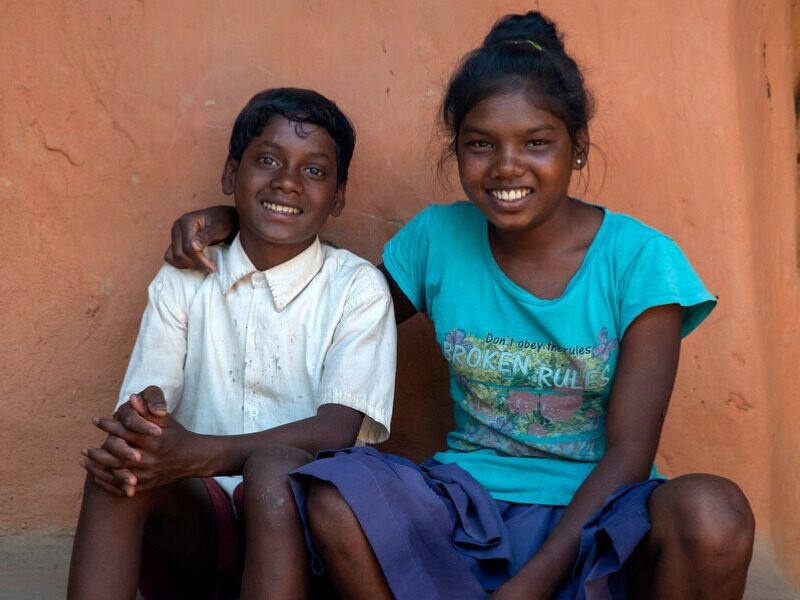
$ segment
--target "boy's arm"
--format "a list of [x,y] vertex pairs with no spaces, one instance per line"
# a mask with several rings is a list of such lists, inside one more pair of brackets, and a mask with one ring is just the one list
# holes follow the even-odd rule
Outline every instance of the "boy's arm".
[[[363,419],[363,414],[349,407],[333,404],[321,405],[314,416],[256,433],[226,436],[197,434],[182,427],[175,419],[168,415],[158,419],[161,432],[157,437],[128,430],[119,420],[107,417],[97,419],[96,425],[111,436],[123,440],[139,454],[138,461],[115,457],[101,448],[87,450],[88,470],[105,482],[109,482],[107,472],[117,469],[128,469],[135,478],[135,491],[143,491],[156,488],[183,478],[241,474],[245,461],[252,453],[266,445],[289,445],[301,448],[312,454],[324,450],[350,446],[354,443]],[[158,394],[157,388],[149,388],[150,394]]]
[[[181,395],[183,384],[183,365],[187,347],[186,315],[185,308],[188,304],[188,299],[202,279],[201,275],[186,274],[180,273],[169,267],[163,267],[148,287],[148,300],[128,366],[116,410],[118,415],[129,413],[130,393],[139,393],[148,386],[155,385],[164,390],[166,397],[174,403]],[[99,469],[113,461],[92,465],[88,448],[83,450],[82,466],[95,476],[96,482],[109,492],[109,481],[123,493],[132,496],[132,478],[129,472],[111,470],[122,467],[108,467],[105,474],[99,474]],[[142,411],[136,423],[127,422],[128,427],[138,432],[158,435],[158,428],[152,423],[159,414],[166,413],[167,407],[166,401],[163,407],[154,412]],[[136,457],[136,451],[120,438],[110,437],[103,444],[104,451],[121,460],[129,460]]]
[[[319,386],[318,411],[314,416],[260,432],[242,435],[223,436],[201,435],[187,431],[166,417],[159,436],[148,436],[128,430],[120,420],[107,418],[98,420],[98,427],[141,451],[141,460],[137,462],[120,459],[111,460],[101,449],[90,451],[88,458],[107,468],[129,468],[137,478],[137,489],[147,489],[173,478],[241,474],[245,460],[256,450],[266,445],[292,445],[314,454],[321,450],[352,446],[360,431],[365,441],[378,442],[387,437],[394,389],[396,337],[391,300],[385,283],[371,266],[357,276],[325,356],[323,374]],[[154,399],[157,392],[147,392]]]

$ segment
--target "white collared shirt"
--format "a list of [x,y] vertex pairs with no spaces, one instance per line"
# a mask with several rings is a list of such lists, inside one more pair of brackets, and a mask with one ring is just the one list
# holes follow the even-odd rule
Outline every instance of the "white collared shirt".
[[150,384],[162,388],[171,414],[190,430],[198,433],[230,435],[260,431],[315,415],[319,405],[333,403],[347,406],[366,414],[358,437],[361,442],[377,443],[388,438],[392,409],[396,359],[396,331],[390,294],[384,278],[373,265],[347,251],[321,244],[318,239],[298,256],[267,271],[259,272],[248,258],[237,236],[231,246],[211,248],[208,255],[217,263],[217,272],[209,274],[164,266],[148,288],[148,302],[116,407]]

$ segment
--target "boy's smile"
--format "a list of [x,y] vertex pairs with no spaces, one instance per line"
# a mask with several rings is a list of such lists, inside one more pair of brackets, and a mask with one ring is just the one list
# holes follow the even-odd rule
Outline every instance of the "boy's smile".
[[240,239],[247,255],[258,270],[265,270],[291,259],[311,245],[329,215],[338,216],[344,205],[345,182],[337,185],[337,163],[335,142],[324,128],[315,125],[290,121],[284,117],[277,115],[271,118],[261,133],[248,144],[239,162],[228,156],[222,175],[223,193],[233,194],[240,219]]

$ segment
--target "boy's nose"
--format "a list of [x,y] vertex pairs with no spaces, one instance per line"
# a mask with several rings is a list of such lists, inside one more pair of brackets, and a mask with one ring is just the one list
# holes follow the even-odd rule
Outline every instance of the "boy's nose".
[[302,185],[301,174],[290,168],[283,168],[277,172],[271,182],[271,187],[282,191],[286,193],[298,193],[302,192]]

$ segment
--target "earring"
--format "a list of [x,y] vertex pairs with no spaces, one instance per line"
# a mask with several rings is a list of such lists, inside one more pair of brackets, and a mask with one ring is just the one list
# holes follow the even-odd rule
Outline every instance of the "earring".
[[577,166],[580,167],[583,163],[583,158],[581,157],[577,157],[575,161]]

